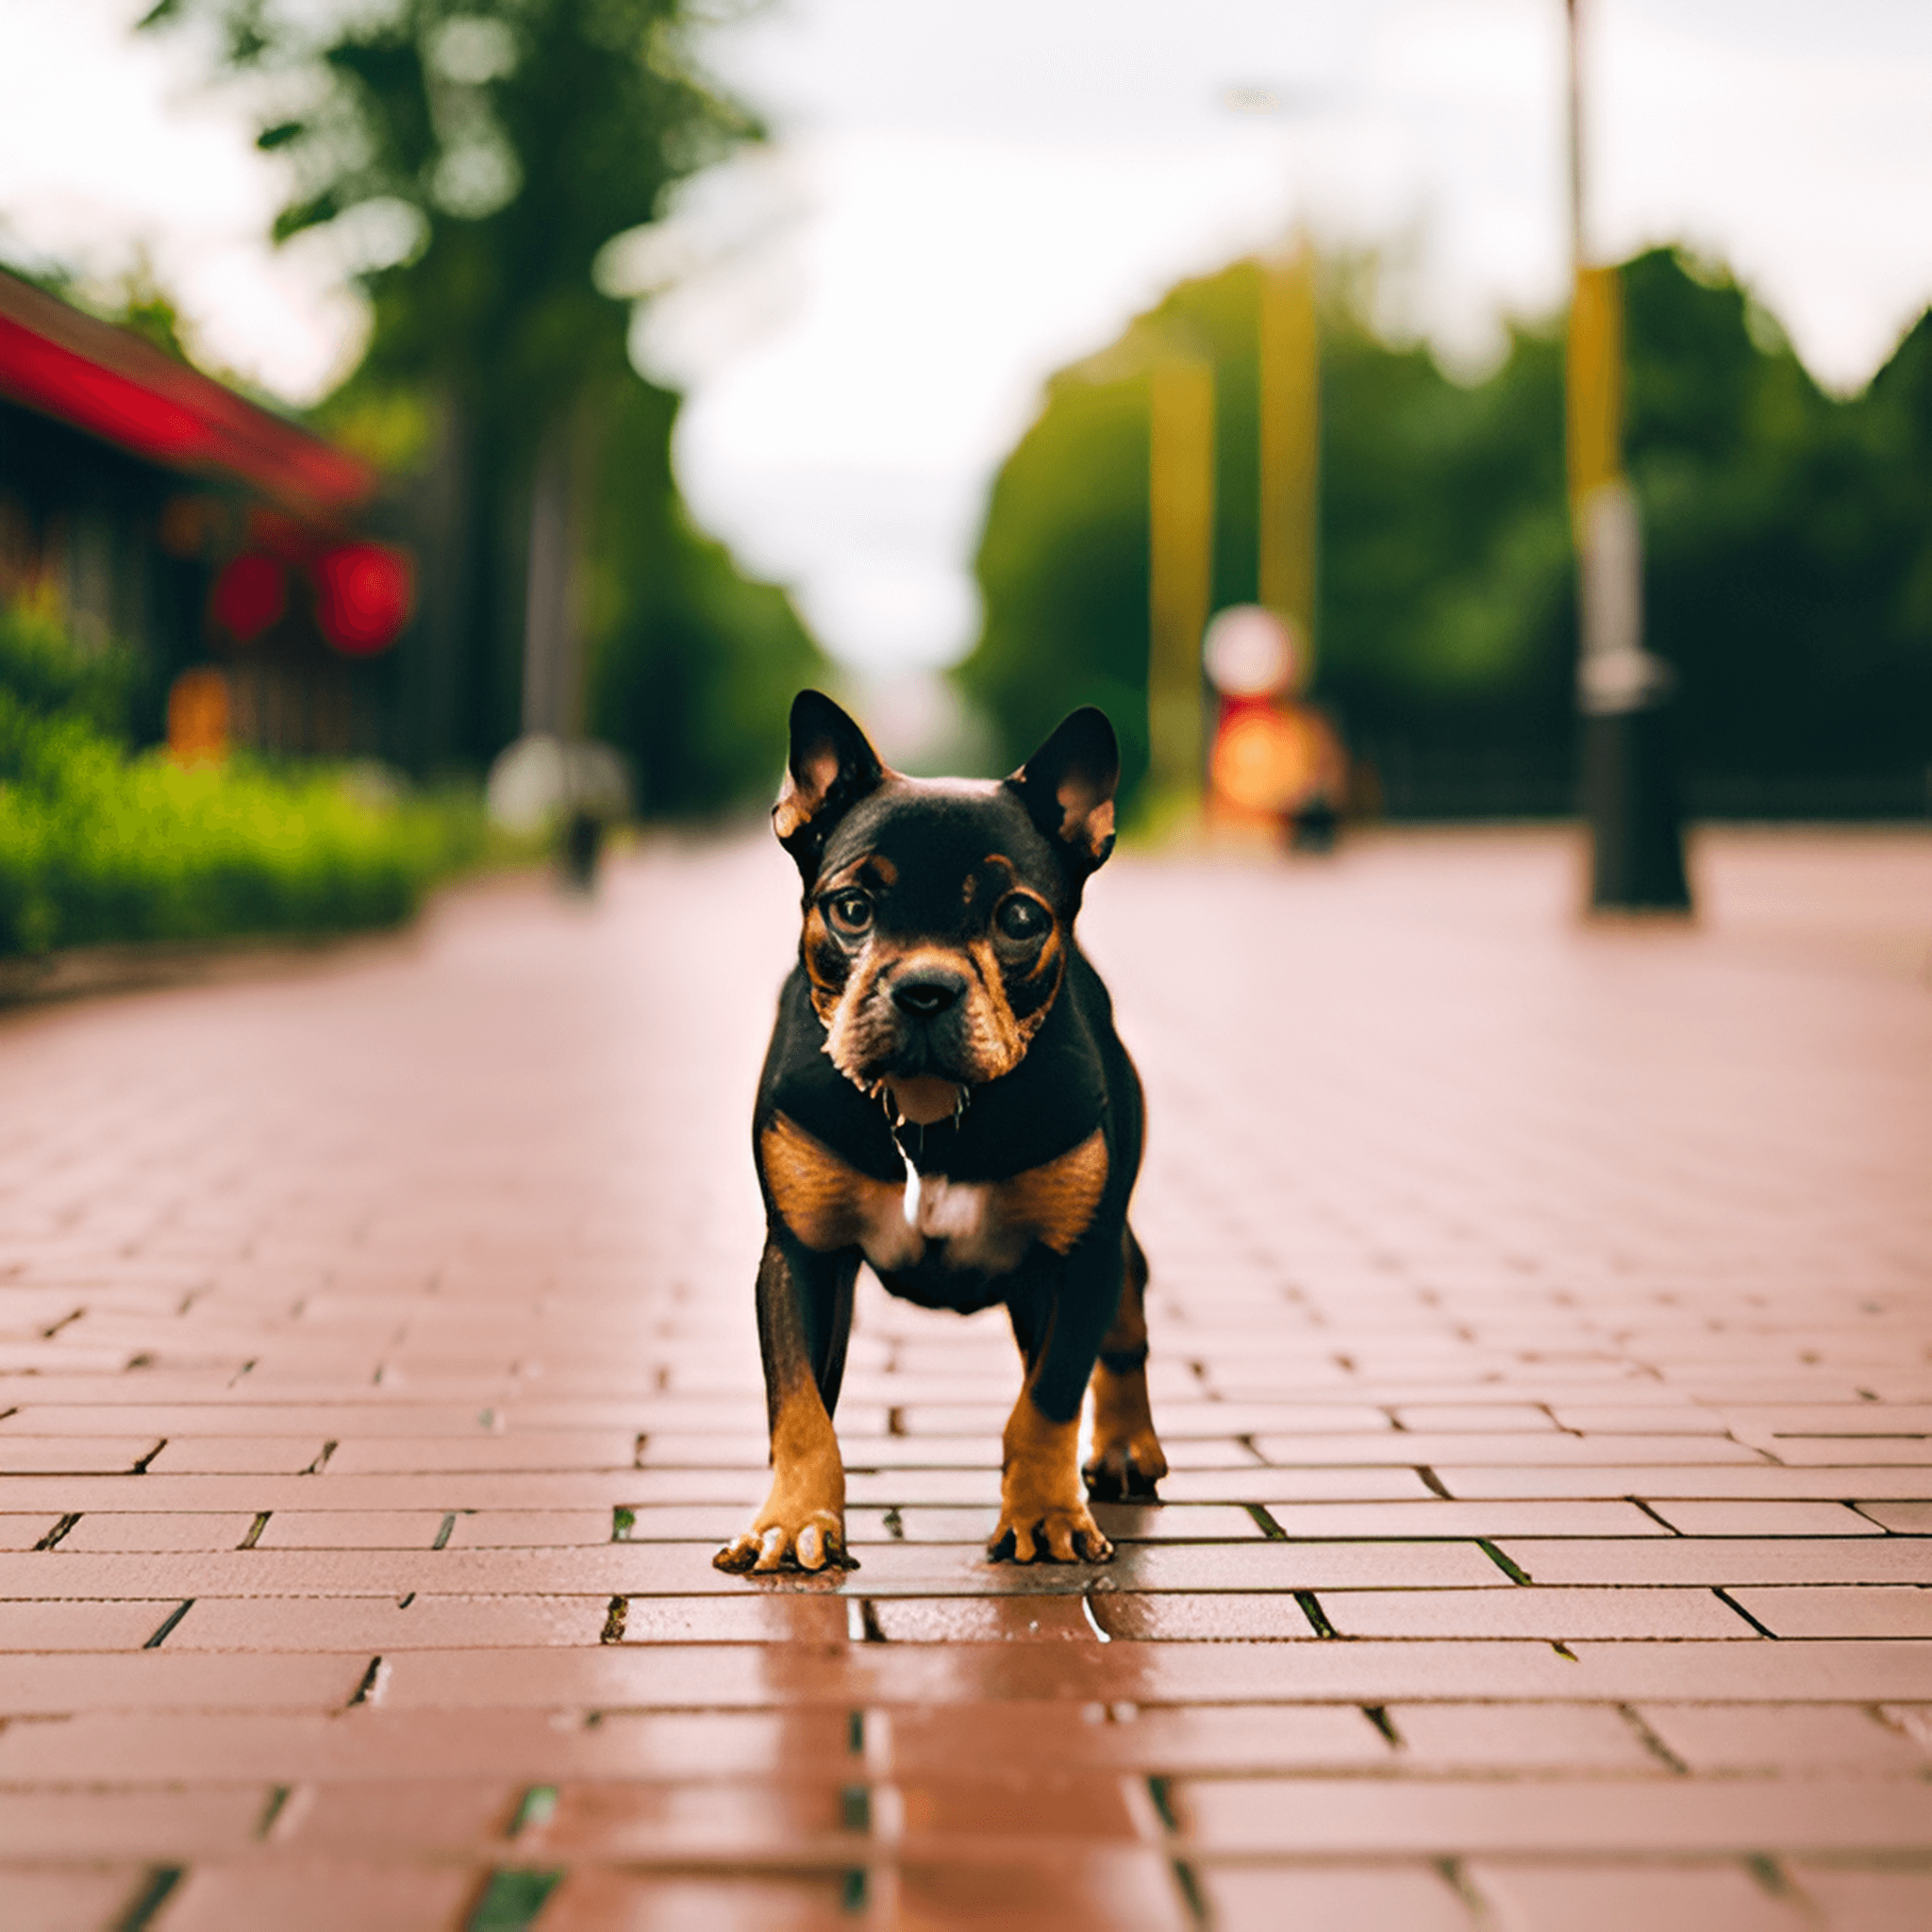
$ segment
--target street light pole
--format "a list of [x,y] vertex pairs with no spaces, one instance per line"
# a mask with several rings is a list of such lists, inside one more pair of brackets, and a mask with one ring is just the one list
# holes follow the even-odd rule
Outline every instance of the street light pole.
[[1149,375],[1150,648],[1148,683],[1149,775],[1158,814],[1175,823],[1192,823],[1200,808],[1205,730],[1200,643],[1211,605],[1215,452],[1213,362],[1183,342],[1158,342]]
[[1263,258],[1261,268],[1259,351],[1259,475],[1257,599],[1289,627],[1305,681],[1311,669],[1314,635],[1319,446],[1319,341],[1313,250],[1305,233],[1297,233],[1291,242]]
[[1579,0],[1568,0],[1568,150],[1573,293],[1566,358],[1567,455],[1572,524],[1578,562],[1580,762],[1582,805],[1592,844],[1591,906],[1593,910],[1687,911],[1690,907],[1669,732],[1668,707],[1674,680],[1671,666],[1643,649],[1641,530],[1636,499],[1623,470],[1621,451],[1624,358],[1620,275],[1614,267],[1591,264],[1587,245]]

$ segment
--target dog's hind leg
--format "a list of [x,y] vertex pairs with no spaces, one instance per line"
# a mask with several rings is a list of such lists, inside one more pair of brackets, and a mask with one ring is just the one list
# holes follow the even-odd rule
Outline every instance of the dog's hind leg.
[[1124,1282],[1116,1317],[1103,1342],[1091,1382],[1094,1418],[1091,1454],[1082,1472],[1090,1496],[1096,1500],[1154,1500],[1158,1480],[1167,1474],[1168,1465],[1154,1427],[1146,1379],[1148,1341],[1144,1299],[1148,1272],[1145,1257],[1129,1227],[1123,1235]]
[[768,1239],[758,1275],[757,1303],[771,1436],[772,1488],[751,1528],[716,1554],[714,1565],[732,1572],[858,1567],[844,1544],[844,1471],[831,1418],[843,1373],[858,1261],[856,1250],[824,1256]]

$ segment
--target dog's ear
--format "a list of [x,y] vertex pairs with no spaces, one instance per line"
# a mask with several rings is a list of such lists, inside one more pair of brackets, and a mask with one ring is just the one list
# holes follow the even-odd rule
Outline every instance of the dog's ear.
[[771,817],[779,841],[795,859],[808,887],[814,879],[827,837],[847,810],[881,785],[890,774],[856,722],[835,701],[809,688],[797,693],[790,713],[790,748],[786,779]]
[[1018,791],[1036,825],[1058,848],[1079,879],[1106,861],[1115,843],[1114,797],[1119,776],[1119,753],[1114,730],[1104,712],[1091,706],[1073,711],[1007,782]]

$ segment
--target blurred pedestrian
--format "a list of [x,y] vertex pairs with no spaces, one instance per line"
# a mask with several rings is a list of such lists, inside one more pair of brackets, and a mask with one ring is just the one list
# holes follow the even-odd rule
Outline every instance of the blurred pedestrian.
[[1208,626],[1204,644],[1204,665],[1220,700],[1208,763],[1210,824],[1277,827],[1295,851],[1325,852],[1334,848],[1347,794],[1348,759],[1339,733],[1324,711],[1295,694],[1307,680],[1307,654],[1283,618],[1257,605],[1223,609]]

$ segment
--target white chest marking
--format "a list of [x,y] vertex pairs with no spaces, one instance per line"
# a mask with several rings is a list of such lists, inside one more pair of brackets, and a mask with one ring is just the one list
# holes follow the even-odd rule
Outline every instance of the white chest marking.
[[941,1174],[921,1174],[908,1159],[899,1212],[889,1225],[874,1221],[867,1229],[862,1244],[869,1259],[878,1266],[900,1267],[914,1265],[925,1255],[927,1241],[945,1241],[942,1254],[945,1266],[1002,1272],[1015,1265],[1026,1248],[1028,1236],[1015,1236],[1003,1227],[992,1186],[988,1183],[958,1183]]
[[920,1174],[908,1158],[905,1162],[907,1176],[903,1210],[907,1227],[928,1239],[944,1239],[970,1242],[980,1234],[987,1221],[989,1189],[984,1183],[952,1183],[945,1175]]

